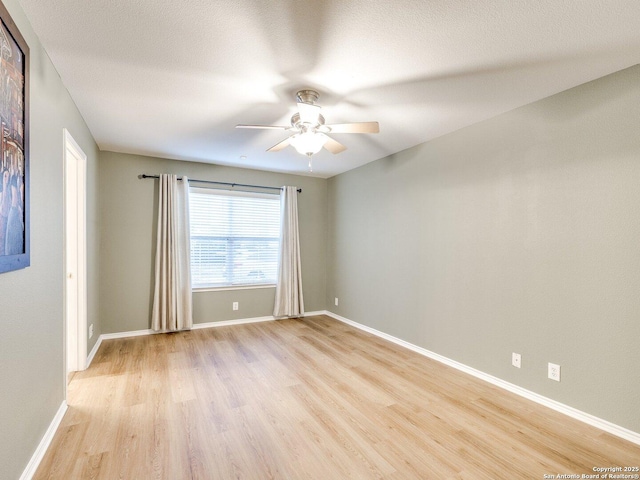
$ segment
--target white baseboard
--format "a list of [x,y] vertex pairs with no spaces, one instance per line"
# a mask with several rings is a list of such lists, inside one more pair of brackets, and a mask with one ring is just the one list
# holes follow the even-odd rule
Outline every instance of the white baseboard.
[[51,442],[61,422],[68,407],[66,401],[63,401],[43,437],[22,474],[19,480],[31,480],[35,473]]
[[[265,316],[261,317],[257,317],[241,319],[213,322],[201,323],[195,324],[192,326],[192,330],[226,326],[245,324],[263,322],[270,321],[275,321],[280,319],[273,316]],[[316,311],[314,312],[308,312],[303,315],[305,317],[309,316],[325,314],[325,311]]]
[[121,332],[113,333],[101,334],[99,338],[99,342],[105,340],[123,338],[148,335],[158,333],[150,329],[145,329],[147,330],[142,330]]
[[103,335],[100,335],[94,346],[89,354],[87,358],[86,364],[86,368],[89,368],[95,356],[101,344],[103,339]]
[[226,326],[237,325],[270,321],[274,321],[276,319],[272,316],[266,316],[262,317],[257,317],[241,319],[230,320],[215,322],[210,322],[193,324],[192,328],[193,330],[210,328]]
[[453,360],[380,331],[353,321],[329,311],[317,313],[327,315],[337,320],[387,340],[473,376],[561,413],[636,444],[640,445],[640,433],[635,432],[564,404],[538,394]]
[[[214,322],[197,323],[192,325],[192,330],[237,325],[278,320],[273,316],[264,316],[262,317],[255,317],[222,321]],[[99,346],[103,340],[123,338],[156,334],[161,332],[157,332],[151,329],[131,331],[103,334],[101,334],[96,344],[92,350],[87,363],[90,364]],[[324,310],[320,311],[308,312],[303,315],[304,317],[318,315],[328,314],[328,312]]]

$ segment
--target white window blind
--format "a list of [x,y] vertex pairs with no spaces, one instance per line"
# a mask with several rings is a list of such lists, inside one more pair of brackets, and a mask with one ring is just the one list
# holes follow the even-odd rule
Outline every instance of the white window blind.
[[250,285],[275,284],[277,280],[280,221],[280,196],[276,195],[226,191],[209,189],[191,188],[190,199],[191,259],[192,289]]

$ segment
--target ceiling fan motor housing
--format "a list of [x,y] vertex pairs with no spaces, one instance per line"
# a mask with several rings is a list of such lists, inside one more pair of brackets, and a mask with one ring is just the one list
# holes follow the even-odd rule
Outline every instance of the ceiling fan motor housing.
[[317,101],[319,97],[319,93],[316,91],[307,89],[305,90],[301,90],[297,92],[296,97],[298,102],[305,103],[313,105]]

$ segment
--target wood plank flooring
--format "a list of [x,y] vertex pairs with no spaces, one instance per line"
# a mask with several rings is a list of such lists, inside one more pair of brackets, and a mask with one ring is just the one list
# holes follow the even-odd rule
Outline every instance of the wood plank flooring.
[[543,479],[545,474],[593,474],[593,467],[640,465],[640,447],[512,394],[391,343],[324,316],[104,341],[90,368],[75,375],[69,386],[69,408],[34,479],[165,479],[172,480],[205,479]]

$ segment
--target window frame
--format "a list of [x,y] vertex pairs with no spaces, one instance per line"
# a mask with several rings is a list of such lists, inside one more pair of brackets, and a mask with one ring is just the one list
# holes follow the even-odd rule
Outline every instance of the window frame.
[[[231,190],[207,187],[190,186],[189,191],[190,195],[194,193],[201,194],[224,196],[234,196],[247,198],[265,198],[272,199],[276,197],[280,203],[280,192],[276,193],[268,193],[251,191]],[[271,283],[241,284],[216,285],[198,286],[193,286],[193,272],[192,275],[192,292],[198,292],[215,291],[238,290],[259,289],[272,288],[276,287],[277,278]],[[279,212],[278,231],[278,242],[281,241],[280,231],[281,225],[281,212]],[[277,257],[277,272],[279,269],[280,257]],[[192,245],[191,234],[190,230],[190,242]],[[190,211],[190,225],[191,223],[191,213]],[[191,260],[191,251],[190,253],[190,262]],[[191,265],[193,271],[193,263]]]

